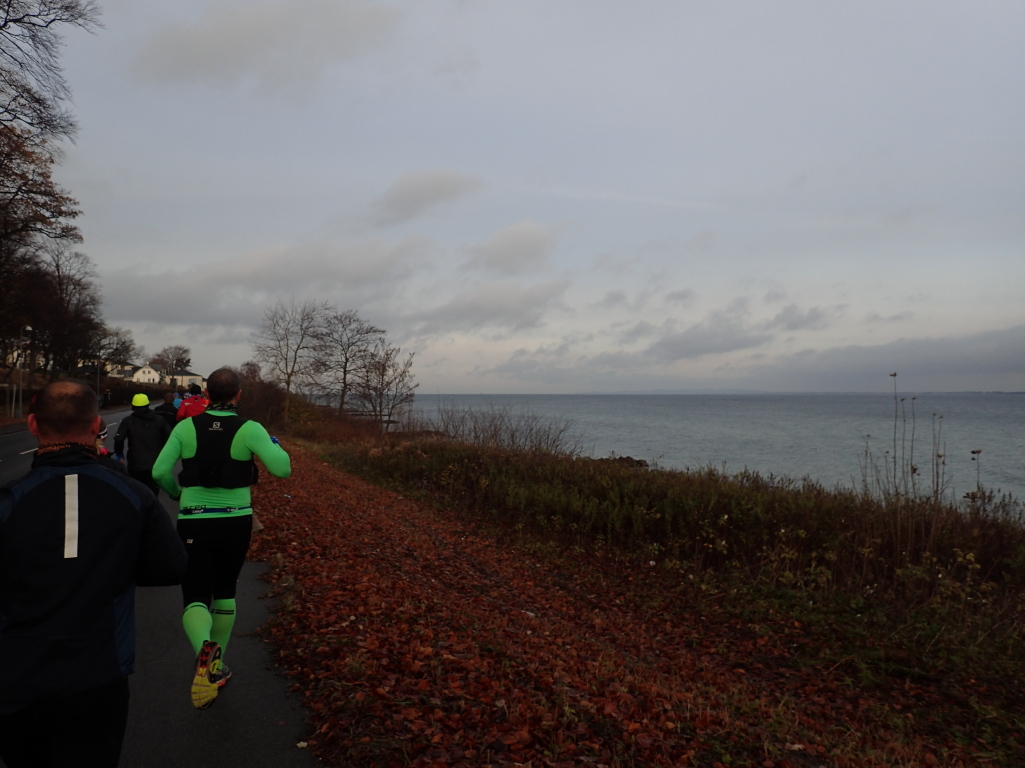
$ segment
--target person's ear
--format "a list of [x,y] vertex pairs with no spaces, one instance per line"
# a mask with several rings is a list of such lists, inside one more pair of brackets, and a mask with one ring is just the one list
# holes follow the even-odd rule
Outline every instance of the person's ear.
[[37,437],[40,436],[38,424],[36,418],[34,414],[29,414],[27,418],[27,425],[29,430],[31,434]]
[[103,420],[101,416],[97,415],[94,419],[90,428],[90,431],[94,438],[98,436],[102,428]]

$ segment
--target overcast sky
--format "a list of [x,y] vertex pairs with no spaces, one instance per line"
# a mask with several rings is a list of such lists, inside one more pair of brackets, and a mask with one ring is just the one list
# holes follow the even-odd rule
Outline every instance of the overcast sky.
[[722,2],[718,0],[405,0],[102,0],[104,29],[68,32],[63,57],[81,133],[55,175],[83,208],[84,251],[98,264],[107,322],[131,329],[150,355],[169,344],[186,344],[199,373],[252,358],[252,339],[267,307],[280,300],[324,299],[386,329],[392,343],[414,353],[420,393],[537,393],[668,390],[887,391],[894,370],[905,390],[1025,390],[1025,4],[1018,2]]

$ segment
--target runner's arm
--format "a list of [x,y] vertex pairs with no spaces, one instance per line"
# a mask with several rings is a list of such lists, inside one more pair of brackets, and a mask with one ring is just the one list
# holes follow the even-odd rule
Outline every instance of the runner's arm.
[[257,422],[249,421],[243,427],[246,431],[246,446],[251,453],[258,457],[270,474],[276,477],[285,478],[291,474],[290,458],[280,445],[272,441],[266,429]]
[[124,444],[127,436],[128,428],[128,417],[127,417],[123,419],[122,418],[115,436],[114,449],[114,453],[119,456],[124,456]]
[[182,447],[181,438],[184,431],[180,424],[171,433],[156,460],[152,470],[152,477],[163,490],[173,499],[178,499],[181,495],[181,489],[174,477],[174,469],[177,462],[182,456]]

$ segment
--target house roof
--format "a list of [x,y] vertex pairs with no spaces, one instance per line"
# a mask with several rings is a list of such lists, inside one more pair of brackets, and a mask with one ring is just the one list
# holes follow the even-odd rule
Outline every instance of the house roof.
[[205,377],[201,375],[186,369],[178,369],[171,372],[165,371],[161,366],[147,363],[140,365],[130,364],[123,366],[122,370],[129,370],[133,375],[143,368],[147,367],[163,376],[183,378],[186,377],[196,378],[205,381]]

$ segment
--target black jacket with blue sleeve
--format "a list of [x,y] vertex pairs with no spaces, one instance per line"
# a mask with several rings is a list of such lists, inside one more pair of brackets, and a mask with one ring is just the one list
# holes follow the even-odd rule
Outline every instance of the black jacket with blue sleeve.
[[177,585],[185,575],[188,557],[167,512],[143,483],[101,466],[88,446],[68,445],[40,449],[28,475],[0,490],[0,713],[14,712],[35,701],[79,692],[111,683],[132,672],[135,653],[135,586]]

